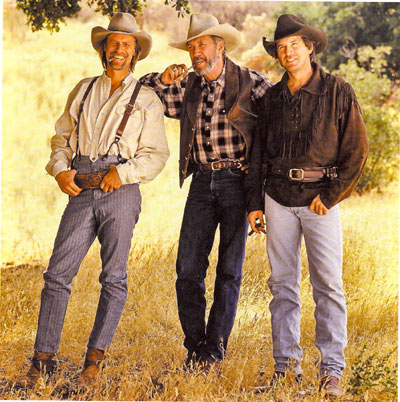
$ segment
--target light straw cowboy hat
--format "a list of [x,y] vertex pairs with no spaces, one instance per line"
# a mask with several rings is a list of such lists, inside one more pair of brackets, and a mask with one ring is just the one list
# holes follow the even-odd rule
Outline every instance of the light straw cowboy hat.
[[136,21],[133,15],[126,13],[118,12],[111,18],[108,29],[99,26],[93,27],[91,34],[91,41],[93,46],[100,54],[102,57],[103,49],[103,42],[107,35],[115,33],[129,34],[135,38],[140,47],[140,50],[138,60],[144,59],[150,52],[152,45],[152,39],[150,35],[144,31],[138,32]]
[[187,39],[178,43],[169,43],[170,46],[183,50],[187,50],[187,43],[192,40],[207,35],[220,37],[224,40],[226,52],[232,51],[238,47],[241,41],[241,36],[239,31],[235,28],[227,23],[221,24],[218,22],[217,18],[209,14],[197,13],[199,14],[192,14],[190,18]]
[[327,41],[326,37],[323,31],[318,28],[309,25],[299,18],[290,14],[283,14],[278,19],[273,41],[267,41],[265,37],[263,37],[263,45],[266,51],[273,57],[277,57],[276,46],[276,42],[281,39],[291,36],[303,36],[314,42],[315,53],[317,54],[321,52],[325,49]]

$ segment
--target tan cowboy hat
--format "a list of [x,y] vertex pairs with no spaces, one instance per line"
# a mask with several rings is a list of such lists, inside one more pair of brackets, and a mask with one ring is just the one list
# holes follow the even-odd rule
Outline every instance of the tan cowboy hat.
[[170,46],[183,50],[187,50],[187,42],[202,36],[212,35],[221,37],[224,40],[226,52],[232,51],[238,47],[241,41],[241,36],[239,31],[235,28],[227,23],[219,24],[217,18],[209,14],[197,13],[199,14],[192,14],[190,18],[188,33],[185,41],[177,43],[169,43]]
[[138,60],[144,59],[150,52],[152,45],[152,38],[147,32],[138,32],[136,21],[133,15],[128,13],[118,12],[111,18],[108,29],[99,26],[93,27],[91,34],[91,41],[93,46],[100,54],[102,57],[103,49],[102,43],[108,34],[116,33],[129,34],[135,38],[140,47],[140,51]]
[[291,36],[302,36],[307,38],[315,43],[314,47],[316,55],[325,49],[327,41],[326,37],[323,31],[318,28],[309,25],[299,18],[290,14],[283,14],[278,19],[273,41],[267,41],[265,37],[263,37],[263,45],[266,51],[272,56],[276,58],[277,57],[276,46],[276,42],[280,39]]

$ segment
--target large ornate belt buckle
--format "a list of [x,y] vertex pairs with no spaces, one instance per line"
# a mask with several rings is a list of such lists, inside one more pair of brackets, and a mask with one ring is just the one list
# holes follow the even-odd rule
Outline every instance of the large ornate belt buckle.
[[93,173],[95,174],[88,174],[88,181],[91,188],[99,188],[100,184],[102,180],[102,176],[98,173]]
[[289,169],[288,176],[290,181],[303,181],[304,179],[304,171],[303,169],[293,168],[291,169]]

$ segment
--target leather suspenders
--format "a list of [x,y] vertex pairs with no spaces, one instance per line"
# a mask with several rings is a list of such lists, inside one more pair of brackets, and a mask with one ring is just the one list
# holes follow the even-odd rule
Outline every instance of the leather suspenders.
[[79,136],[80,120],[81,114],[82,114],[85,101],[95,82],[99,77],[98,76],[93,78],[91,82],[89,84],[84,94],[80,104],[77,119],[77,131],[76,129],[77,135],[77,142],[76,147],[75,156],[74,160],[78,155],[80,160],[81,154],[79,148]]
[[[124,163],[127,161],[121,156],[120,151],[119,142],[123,134],[126,125],[129,118],[131,114],[137,97],[141,87],[141,83],[137,82],[129,102],[126,108],[121,122],[117,130],[114,141],[111,143],[109,148],[106,153],[102,158],[105,159],[107,158],[110,150],[113,145],[116,144],[118,148],[118,154],[117,158],[120,163]],[[75,156],[81,158],[81,153],[79,147],[79,131],[80,119],[83,109],[84,103],[95,82],[99,77],[95,77],[89,84],[84,94],[80,104],[78,113],[77,122],[77,142]]]
[[117,130],[114,141],[110,145],[106,153],[102,158],[103,160],[107,159],[110,150],[113,145],[116,144],[118,149],[118,153],[117,158],[119,163],[125,163],[126,159],[123,158],[120,153],[120,149],[119,142],[121,138],[127,122],[132,112],[136,99],[141,87],[141,83],[137,82],[129,102],[125,110],[124,115],[120,124]]

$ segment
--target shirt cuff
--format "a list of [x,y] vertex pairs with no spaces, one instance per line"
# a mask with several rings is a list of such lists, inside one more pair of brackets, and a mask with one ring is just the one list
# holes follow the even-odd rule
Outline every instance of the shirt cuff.
[[123,185],[137,183],[141,184],[140,183],[140,181],[135,179],[135,178],[130,177],[129,172],[129,167],[131,166],[124,164],[120,164],[116,166],[117,171],[122,184]]
[[68,165],[65,162],[61,161],[57,161],[51,168],[48,164],[46,167],[47,172],[54,177],[55,177],[60,173],[63,171],[68,171],[69,169]]

